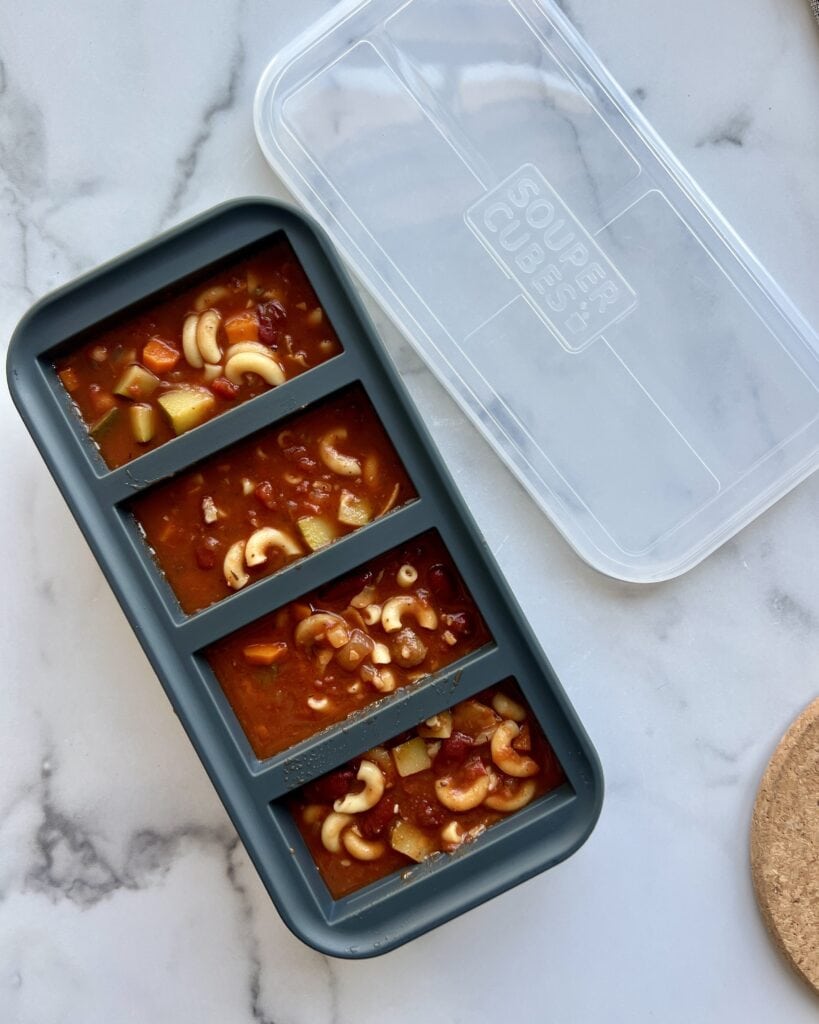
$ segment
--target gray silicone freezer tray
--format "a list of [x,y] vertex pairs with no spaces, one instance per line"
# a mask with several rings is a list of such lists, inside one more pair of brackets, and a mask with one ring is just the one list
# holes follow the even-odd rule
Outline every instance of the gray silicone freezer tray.
[[[13,399],[99,562],[285,922],[300,938],[319,950],[342,957],[364,957],[387,951],[564,859],[582,844],[595,824],[602,800],[602,776],[596,755],[450,479],[334,253],[320,230],[291,208],[251,198],[223,205],[75,281],[36,304],[19,325],[9,347],[8,374]],[[343,345],[344,353],[116,470],[107,470],[55,374],[51,360],[81,332],[170,286],[283,232],[294,249]],[[419,499],[326,548],[197,614],[185,617],[161,576],[127,509],[130,499],[146,487],[321,398],[358,381],[371,400],[415,484]],[[210,643],[291,600],[432,527],[441,534],[495,641],[416,685],[397,692],[361,714],[263,762],[257,759],[201,652]],[[455,856],[442,856],[391,876],[337,901],[331,898],[285,806],[288,792],[454,703],[514,675],[563,766],[568,781],[562,787],[495,826]]]

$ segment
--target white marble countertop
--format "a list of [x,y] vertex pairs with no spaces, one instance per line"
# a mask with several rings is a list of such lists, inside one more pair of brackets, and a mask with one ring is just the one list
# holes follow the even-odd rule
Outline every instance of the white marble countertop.
[[[364,963],[330,961],[300,944],[283,926],[81,536],[3,390],[0,400],[5,498],[0,509],[7,582],[2,594],[3,668],[0,683],[0,1022],[18,1024],[141,1022],[293,1022],[297,1024],[488,1021],[510,1015],[527,1022],[804,1022],[816,1020],[817,1001],[779,960],[756,913],[748,870],[748,824],[756,784],[781,731],[819,689],[818,477],[809,480],[686,577],[658,586],[628,586],[602,577],[579,562],[395,332],[378,319],[391,352],[490,543],[598,749],[607,775],[606,805],[594,836],[572,860],[392,954]],[[5,5],[0,14],[0,317],[4,339],[32,299],[101,261],[228,196],[283,192],[257,150],[251,123],[252,90],[271,54],[331,5],[326,0],[142,3],[79,0],[73,4]],[[804,0],[690,0],[684,5],[569,0],[564,7],[628,90],[813,324],[819,324],[816,257],[819,240],[819,36]]]

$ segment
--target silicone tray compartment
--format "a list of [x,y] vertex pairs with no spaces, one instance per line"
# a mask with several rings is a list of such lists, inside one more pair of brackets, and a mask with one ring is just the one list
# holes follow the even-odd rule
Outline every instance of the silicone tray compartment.
[[[41,301],[22,319],[9,346],[8,375],[14,401],[111,585],[284,920],[297,935],[316,948],[337,956],[362,957],[384,952],[565,858],[585,840],[597,819],[602,799],[602,777],[595,753],[481,539],[323,233],[293,209],[255,198],[226,204],[96,270]],[[52,356],[82,331],[184,279],[282,231],[290,242],[344,348],[340,355],[112,472],[104,465],[52,369]],[[372,403],[417,489],[418,499],[316,553],[192,616],[185,616],[152,561],[127,509],[130,499],[154,483],[352,383],[360,383]],[[428,529],[438,529],[495,640],[431,678],[398,692],[361,714],[263,762],[256,759],[201,652],[213,641]],[[510,675],[515,676],[562,764],[568,781],[562,788],[492,829],[459,855],[421,864],[336,902],[331,899],[282,802],[287,793],[384,739]]]
[[714,209],[551,0],[344,0],[273,60],[260,79],[255,108],[257,136],[267,159],[345,253],[370,290],[583,559],[607,574],[633,581],[663,580],[689,569],[817,467],[819,460],[819,340]]
[[[157,562],[150,547],[145,541],[145,536],[131,503],[127,502],[121,508],[125,528],[131,536],[137,555],[150,572],[156,574]],[[156,586],[167,606],[169,615],[181,622],[193,614],[200,615],[223,604],[226,598],[218,598],[211,604],[194,613],[188,613],[182,607],[167,577],[160,572],[156,578]],[[339,387],[325,381],[320,385],[324,388],[316,401],[313,397],[305,399],[296,416],[320,404],[325,399],[344,398],[345,393],[352,393],[354,389],[343,386]],[[240,438],[240,442],[257,442],[282,427],[286,428],[290,425],[287,418],[277,416],[275,422],[265,421],[261,424],[261,429],[254,429],[247,435]],[[231,446],[220,444],[216,449],[209,449],[205,461],[197,459],[182,468],[192,470],[202,467],[214,456],[219,456]],[[283,573],[300,572],[303,567],[303,559],[276,570],[275,574],[278,578]],[[358,527],[357,531],[370,529],[372,525],[383,525],[392,513],[362,528]],[[259,580],[252,580],[240,593],[244,594],[253,589]],[[407,508],[417,500],[417,495],[408,498],[403,508]],[[145,493],[145,486],[140,482],[140,494]],[[303,557],[313,558],[317,553],[311,552]],[[297,580],[305,577],[297,576]]]

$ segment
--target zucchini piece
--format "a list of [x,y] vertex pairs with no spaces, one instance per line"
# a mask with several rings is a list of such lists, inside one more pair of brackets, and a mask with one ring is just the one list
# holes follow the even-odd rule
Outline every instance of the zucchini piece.
[[114,393],[128,399],[135,401],[143,401],[151,396],[159,385],[160,379],[139,363],[134,363],[125,370],[114,389]]
[[167,391],[159,396],[158,403],[169,420],[172,427],[177,435],[186,432],[207,420],[214,409],[215,399],[212,393],[206,389],[181,389]]
[[97,440],[105,436],[117,421],[121,410],[117,407],[112,407],[104,413],[93,423],[89,426],[89,433]]
[[156,415],[153,407],[146,404],[135,404],[130,407],[129,412],[132,433],[136,441],[140,443],[147,443],[151,441],[156,431]]
[[437,852],[436,842],[418,827],[404,820],[399,820],[394,826],[390,835],[390,844],[392,848],[417,862],[422,862]]
[[372,515],[371,505],[366,498],[360,497],[345,489],[340,496],[339,509],[337,517],[339,522],[352,527],[360,527],[370,522]]
[[137,361],[137,353],[135,348],[126,346],[122,344],[117,344],[114,348],[110,360],[113,366],[118,368],[124,365],[126,366]]
[[307,545],[314,551],[326,546],[337,537],[336,527],[330,520],[322,516],[308,516],[298,520],[297,525]]
[[415,737],[393,748],[392,753],[398,773],[402,778],[419,773],[430,768],[432,764],[424,740],[419,737]]

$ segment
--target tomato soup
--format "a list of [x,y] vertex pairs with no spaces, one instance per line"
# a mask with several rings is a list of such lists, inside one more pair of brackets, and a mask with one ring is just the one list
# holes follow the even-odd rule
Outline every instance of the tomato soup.
[[402,868],[441,853],[451,853],[473,841],[489,827],[564,783],[562,768],[513,680],[509,680],[434,716],[412,729],[299,790],[288,802],[297,825],[333,898],[339,898]]
[[211,457],[196,466],[150,489],[129,506],[184,612],[195,612],[360,528],[415,498],[415,490],[363,389],[355,386],[318,403],[314,407]]
[[431,532],[373,559],[366,566],[258,620],[210,646],[205,654],[257,756],[262,759],[284,750],[402,687],[412,684],[491,641],[490,634],[438,534]]
[[283,383],[341,352],[341,346],[288,242],[278,239],[257,255],[222,269],[196,285],[170,295],[97,331],[86,333],[81,344],[55,362],[56,371],[108,467],[117,468],[239,404]]

